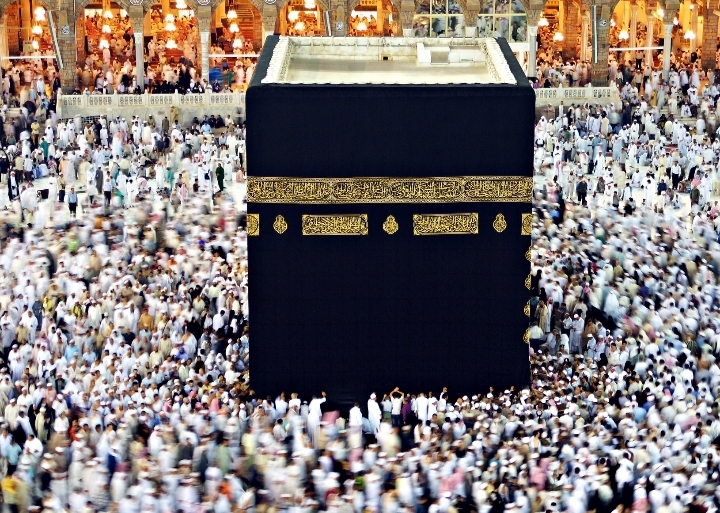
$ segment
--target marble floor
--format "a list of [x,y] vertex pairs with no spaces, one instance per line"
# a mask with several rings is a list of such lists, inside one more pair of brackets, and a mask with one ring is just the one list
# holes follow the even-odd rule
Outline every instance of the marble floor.
[[451,84],[474,83],[490,83],[493,79],[484,63],[469,65],[446,64],[418,66],[415,60],[391,60],[387,61],[364,59],[330,59],[314,56],[292,56],[284,82],[297,82],[311,84],[384,84],[388,83],[407,84]]

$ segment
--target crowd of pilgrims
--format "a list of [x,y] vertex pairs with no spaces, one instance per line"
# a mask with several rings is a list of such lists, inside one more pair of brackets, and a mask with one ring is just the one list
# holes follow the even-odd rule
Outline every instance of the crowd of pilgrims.
[[[552,37],[556,29],[551,26],[538,28],[538,35],[540,42],[537,53],[536,70],[536,78],[533,82],[535,88],[568,87],[585,87],[590,85],[592,74],[592,64],[589,60],[573,59],[567,60],[552,42]],[[654,82],[656,92],[659,84],[654,77],[662,76],[663,51],[613,51],[609,53],[608,74],[609,83],[621,88],[628,83],[634,83],[641,89],[649,80]],[[670,56],[671,69],[679,72],[684,68],[688,74],[696,68],[704,79],[705,73],[711,70],[703,70],[700,64],[702,48],[692,51],[677,45]],[[720,50],[717,51],[715,71],[720,68]],[[638,41],[642,39],[638,34]],[[576,54],[579,55],[579,46]]]
[[[219,71],[221,76],[210,81],[202,78],[199,66],[199,38],[193,18],[179,17],[175,20],[176,31],[171,34],[176,41],[177,49],[166,48],[167,34],[159,30],[154,15],[151,36],[144,49],[144,91],[157,94],[219,92],[244,91],[251,80],[257,60],[253,42],[242,39],[242,47],[232,48],[232,39],[221,36],[212,47],[212,54],[238,54],[234,59],[214,57],[210,61],[210,68]],[[117,16],[109,19],[97,15],[85,17],[86,43],[86,58],[78,61],[76,68],[77,81],[74,94],[136,94],[141,92],[137,79],[135,63],[135,41],[129,19]],[[5,61],[2,71],[2,87],[3,103],[12,107],[22,106],[28,98],[32,101],[38,96],[52,97],[60,87],[60,79],[51,48],[44,44],[27,57],[33,58]],[[102,38],[108,42],[107,48],[98,47]],[[101,31],[106,24],[111,30],[110,35]]]
[[[258,397],[250,387],[246,207],[243,196],[245,129],[238,118],[202,119],[181,127],[177,119],[100,119],[94,124],[56,118],[51,101],[23,111],[20,119],[7,119],[0,142],[7,159],[0,197],[0,491],[9,511],[159,513],[381,512],[386,513],[612,512],[715,513],[720,505],[720,307],[717,278],[720,267],[717,111],[720,92],[712,75],[678,65],[666,84],[629,82],[622,87],[622,106],[584,104],[546,110],[535,130],[536,184],[532,237],[529,348],[531,387],[502,390],[380,390],[337,415],[332,396],[299,397],[290,390],[276,397]],[[689,116],[675,116],[687,104]]]

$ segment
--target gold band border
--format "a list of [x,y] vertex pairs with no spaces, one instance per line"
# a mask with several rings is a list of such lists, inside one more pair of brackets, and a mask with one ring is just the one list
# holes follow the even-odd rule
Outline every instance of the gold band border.
[[[302,234],[305,236],[320,236],[329,235],[352,236],[357,236],[368,235],[368,214],[332,214],[320,215],[312,214],[310,215],[302,215]],[[317,232],[309,232],[307,228],[307,222],[314,218],[336,218],[340,219],[345,218],[356,218],[360,219],[364,227],[360,232],[354,231],[339,231]]]
[[429,203],[532,202],[533,177],[509,176],[408,177],[307,178],[275,177],[258,177],[248,176],[247,181],[247,197],[249,203],[306,204]]
[[[478,213],[446,213],[441,214],[417,214],[413,215],[413,234],[417,236],[448,235],[477,235],[479,232],[479,217]],[[446,218],[456,217],[458,216],[465,216],[470,218],[471,223],[474,223],[474,229],[462,231],[437,231],[427,232],[418,230],[418,223],[424,218]]]

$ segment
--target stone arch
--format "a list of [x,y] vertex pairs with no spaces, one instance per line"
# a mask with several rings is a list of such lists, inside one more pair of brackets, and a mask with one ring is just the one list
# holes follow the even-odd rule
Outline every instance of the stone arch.
[[[226,19],[228,10],[233,9],[238,10],[238,19],[233,21],[236,21],[241,28],[243,25],[247,28],[248,19],[246,10],[249,8],[252,19],[252,35],[251,39],[255,45],[262,45],[262,38],[264,22],[264,4],[263,0],[244,0],[240,2],[234,2],[231,6],[229,0],[212,0],[209,6],[196,13],[199,22],[201,16],[207,15],[212,29],[221,26],[216,24],[213,28],[213,23],[219,23],[225,27],[232,22]],[[224,2],[224,8],[221,13],[219,10]],[[247,37],[247,30],[241,30]]]
[[[361,0],[349,0],[347,6],[346,12],[351,13],[359,4]],[[400,0],[389,0],[393,7],[399,11],[400,9]],[[459,0],[461,4],[466,2],[466,0]]]
[[[330,10],[329,7],[328,2],[325,0],[316,0],[316,3],[322,7],[323,11],[327,11]],[[278,0],[276,5],[277,5],[278,12],[288,4],[289,0]]]
[[615,8],[618,4],[620,0],[611,0],[607,1],[601,0],[583,0],[583,4],[589,8],[594,5],[599,6],[604,13],[605,11],[601,8],[607,7],[611,16]]
[[[7,8],[14,3],[22,0],[0,0],[0,15],[4,14]],[[53,11],[57,10],[55,3],[49,0],[38,0],[41,5],[48,11]]]
[[261,0],[249,0],[251,4],[255,7],[260,15],[262,15],[264,9],[265,3]]
[[[248,0],[249,3],[256,9],[256,13],[258,16],[262,16],[265,4],[264,4],[263,0]],[[224,2],[228,0],[213,0],[211,4],[210,3],[211,9],[211,13],[214,14],[216,10],[220,5],[223,1]]]
[[212,0],[210,4],[211,12],[211,13],[215,14],[214,13],[220,4],[220,3],[224,1],[225,0]]

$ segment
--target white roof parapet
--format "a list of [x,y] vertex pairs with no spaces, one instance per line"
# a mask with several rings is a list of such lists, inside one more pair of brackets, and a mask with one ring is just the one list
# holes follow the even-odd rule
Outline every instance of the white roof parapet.
[[[374,37],[363,38],[355,37],[299,37],[281,36],[273,51],[263,83],[308,84],[328,83],[351,84],[507,84],[517,85],[517,81],[497,41],[492,38],[396,38]],[[471,50],[475,47],[475,52],[479,57],[469,59],[462,52],[459,63],[457,55],[454,62],[425,63],[426,59],[418,59],[418,46],[428,51],[434,47],[449,47],[451,53]],[[352,71],[344,74],[342,79],[336,78],[341,69],[334,69],[335,78],[321,67],[311,76],[297,72],[298,68],[293,67],[293,59],[298,63],[333,61],[337,64],[324,64],[321,66],[352,66]],[[378,64],[382,60],[397,61],[383,66],[382,78],[378,78]]]
[[492,38],[483,38],[481,46],[486,56],[486,61],[491,74],[496,81],[500,83],[518,84],[496,40]]
[[288,65],[290,54],[288,50],[290,45],[290,39],[287,37],[280,37],[279,41],[275,47],[267,71],[266,77],[262,79],[262,83],[274,83],[283,82]]

